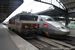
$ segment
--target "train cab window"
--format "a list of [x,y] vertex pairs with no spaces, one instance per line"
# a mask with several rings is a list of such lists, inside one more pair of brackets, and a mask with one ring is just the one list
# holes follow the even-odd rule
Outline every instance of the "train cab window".
[[33,21],[37,21],[38,17],[39,16],[35,16],[27,15],[21,15],[20,18],[20,20],[24,20]]
[[46,21],[53,21],[53,19],[51,18],[46,18]]

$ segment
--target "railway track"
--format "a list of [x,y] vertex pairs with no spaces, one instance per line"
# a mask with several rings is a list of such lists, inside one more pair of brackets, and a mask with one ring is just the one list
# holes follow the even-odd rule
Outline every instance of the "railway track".
[[73,37],[67,36],[66,39],[62,40],[54,39],[41,36],[36,36],[38,37],[34,38],[25,39],[27,37],[24,36],[20,36],[23,38],[33,45],[39,49],[40,50],[75,50],[75,37]]
[[[37,38],[27,39],[28,42],[29,42],[40,50],[75,50],[75,46],[69,43],[66,43],[70,41],[67,41],[69,39],[62,41],[61,40],[54,40],[54,39],[46,38],[47,37],[37,36]],[[67,41],[67,42],[66,41]]]
[[75,37],[67,36],[65,40],[60,40],[64,42],[72,45],[75,46]]
[[[40,36],[37,36],[37,38],[27,39],[27,41],[31,43],[31,44],[35,46],[40,50],[75,50],[75,37],[73,37],[67,36],[66,39],[62,40],[54,39],[49,38]],[[23,36],[22,38],[24,38]],[[26,39],[25,38],[25,40],[26,40]]]

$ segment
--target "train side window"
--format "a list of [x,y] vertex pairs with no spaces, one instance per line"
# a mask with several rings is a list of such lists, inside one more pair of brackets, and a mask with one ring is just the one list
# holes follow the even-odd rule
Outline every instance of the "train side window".
[[13,20],[13,24],[15,24],[15,17]]
[[11,24],[15,24],[15,18],[13,18],[9,20],[10,25]]

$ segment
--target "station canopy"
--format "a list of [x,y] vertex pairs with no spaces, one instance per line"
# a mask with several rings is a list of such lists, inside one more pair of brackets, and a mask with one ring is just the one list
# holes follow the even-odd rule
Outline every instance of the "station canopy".
[[2,22],[4,20],[15,10],[23,3],[23,0],[0,0],[0,22]]
[[73,9],[75,9],[75,0],[60,0],[60,1],[65,7],[66,8],[70,10]]
[[74,17],[75,19],[75,0],[60,0],[60,2],[64,5],[67,10],[68,8],[68,12],[70,17]]
[[[50,4],[51,5],[53,5],[55,9],[53,10],[46,10],[38,13],[38,14],[42,14],[54,16],[63,16],[67,13],[68,13],[68,17],[72,17],[75,18],[75,0],[44,0],[40,0],[40,2],[48,4],[49,2]],[[59,6],[56,6],[57,4],[58,3],[54,4],[53,2],[55,1],[59,3]],[[51,1],[51,3],[50,2]]]
[[[43,15],[50,15],[50,16],[64,16],[65,14],[68,13],[68,15],[69,17],[75,17],[75,0],[34,0],[34,1],[39,1],[40,3],[46,3],[46,4],[52,5],[51,7],[49,7],[50,8],[43,11],[41,11],[34,14],[43,14]],[[23,0],[2,0],[0,1],[0,20],[2,18],[3,20],[6,18],[17,8],[23,3]],[[29,5],[25,7],[25,10],[28,10],[29,9],[29,11],[31,11],[34,12],[34,9],[32,7],[29,7],[29,6],[31,6],[34,2],[30,3]],[[36,4],[34,4],[35,6],[32,6],[34,7],[37,8],[36,10],[40,9],[40,8],[45,9],[42,6],[37,8],[37,5]],[[54,9],[51,9],[51,7],[54,7]],[[29,2],[31,1],[31,0]],[[39,5],[40,6],[40,5]],[[35,6],[36,6],[36,7]],[[46,6],[45,7],[46,7]],[[29,8],[28,8],[29,7]]]

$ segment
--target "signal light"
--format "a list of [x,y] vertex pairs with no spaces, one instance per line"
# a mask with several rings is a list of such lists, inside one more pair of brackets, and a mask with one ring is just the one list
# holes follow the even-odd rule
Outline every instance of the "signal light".
[[29,25],[27,24],[22,24],[22,27],[25,28],[29,28]]
[[43,24],[44,29],[45,28],[48,28],[48,24]]
[[25,26],[25,28],[30,28],[27,26]]

